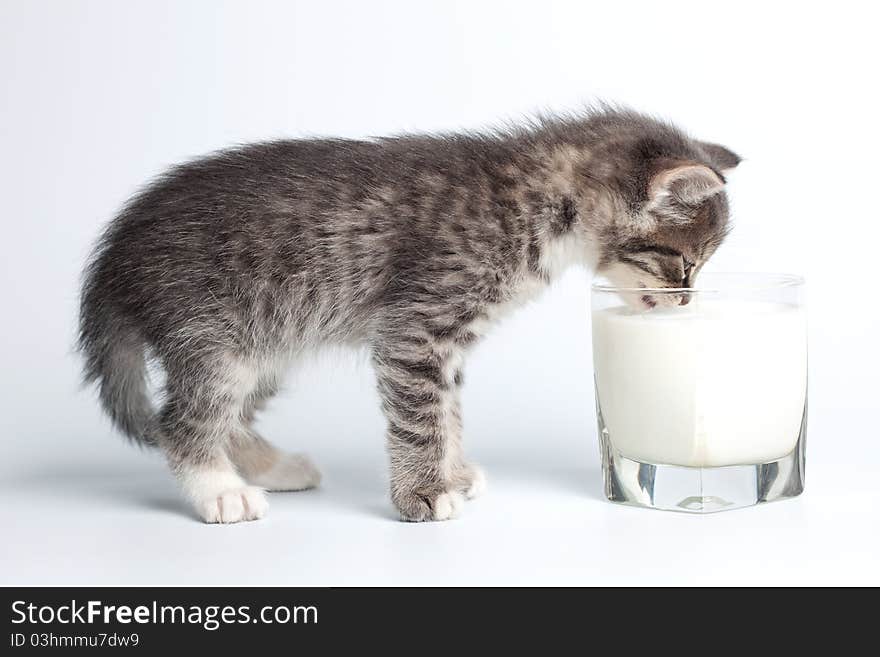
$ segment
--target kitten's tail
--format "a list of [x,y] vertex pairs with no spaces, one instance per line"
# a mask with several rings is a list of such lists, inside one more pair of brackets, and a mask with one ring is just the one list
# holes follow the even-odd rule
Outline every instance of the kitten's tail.
[[86,383],[97,383],[102,406],[116,427],[134,441],[145,446],[156,446],[156,441],[152,429],[155,413],[148,394],[145,349],[144,341],[128,320],[120,313],[116,312],[95,280],[94,271],[87,271],[80,309],[79,348],[85,358],[84,377]]

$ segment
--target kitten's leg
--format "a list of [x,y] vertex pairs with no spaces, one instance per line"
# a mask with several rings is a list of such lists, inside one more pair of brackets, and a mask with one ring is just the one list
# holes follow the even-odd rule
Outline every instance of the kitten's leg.
[[238,470],[248,483],[272,491],[299,491],[313,488],[319,485],[321,478],[319,470],[305,454],[283,452],[263,438],[250,427],[243,426],[233,437],[229,449],[230,455]]
[[168,370],[167,400],[160,414],[159,444],[166,454],[170,465],[200,517],[208,523],[231,523],[262,518],[269,508],[263,488],[250,485],[239,475],[226,450],[231,434],[241,423],[242,405],[250,391],[253,374],[234,359],[221,359],[210,368],[194,368],[190,365],[183,371]]
[[479,466],[468,461],[464,457],[462,441],[461,388],[463,384],[463,372],[460,362],[453,373],[452,381],[453,389],[453,403],[450,409],[453,427],[451,444],[455,451],[452,470],[452,480],[457,489],[463,493],[467,499],[473,499],[483,494],[487,488],[487,481],[484,470]]
[[273,491],[298,491],[316,487],[320,483],[321,474],[308,457],[301,454],[287,453],[277,448],[259,435],[253,427],[255,413],[263,408],[267,399],[277,391],[274,384],[260,386],[246,405],[245,412],[242,423],[231,436],[228,451],[240,474],[251,484]]
[[441,347],[428,341],[413,341],[412,337],[396,343],[385,338],[381,347],[373,351],[379,390],[388,423],[387,442],[391,465],[391,496],[403,519],[411,521],[443,520],[455,517],[462,506],[459,436],[460,416],[457,420],[457,393],[453,378],[462,354],[458,349]]

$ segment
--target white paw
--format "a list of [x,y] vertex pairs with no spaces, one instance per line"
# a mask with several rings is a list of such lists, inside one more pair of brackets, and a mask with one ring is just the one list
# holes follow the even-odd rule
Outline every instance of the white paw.
[[195,506],[197,511],[203,520],[208,523],[233,523],[254,520],[264,517],[268,509],[268,503],[265,492],[262,488],[254,486],[242,486],[223,491],[218,494],[196,500]]
[[251,478],[250,483],[272,491],[296,491],[317,487],[321,480],[321,474],[308,457],[301,454],[284,454],[270,469]]
[[486,475],[484,470],[478,466],[471,466],[472,470],[472,480],[469,487],[465,492],[465,497],[470,500],[480,496],[486,492],[488,487]]
[[434,500],[433,509],[433,520],[447,520],[457,517],[464,503],[463,497],[457,492],[446,492],[441,494]]

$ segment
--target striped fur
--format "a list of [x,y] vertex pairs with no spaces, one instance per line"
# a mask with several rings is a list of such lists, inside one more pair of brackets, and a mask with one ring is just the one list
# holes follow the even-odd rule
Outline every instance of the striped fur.
[[[256,434],[251,425],[255,413],[279,387],[287,365],[298,353],[322,344],[365,344],[371,348],[388,429],[392,499],[405,520],[449,518],[482,474],[462,456],[460,394],[467,351],[509,310],[534,297],[569,265],[584,265],[639,282],[670,285],[683,279],[671,252],[703,261],[710,251],[695,253],[692,244],[717,244],[725,233],[726,209],[719,188],[700,198],[709,175],[720,177],[730,151],[692,140],[671,126],[628,111],[604,110],[578,117],[542,120],[522,128],[480,135],[406,136],[361,141],[332,139],[275,141],[224,151],[174,168],[134,197],[106,229],[86,270],[81,305],[80,341],[87,380],[98,383],[102,404],[118,427],[136,441],[161,447],[203,519],[224,522],[252,519],[266,511],[260,486],[293,490],[318,484],[318,473],[304,457],[285,456]],[[147,357],[159,361],[167,377],[161,409],[151,406],[144,375]],[[674,173],[687,164],[690,177]]]

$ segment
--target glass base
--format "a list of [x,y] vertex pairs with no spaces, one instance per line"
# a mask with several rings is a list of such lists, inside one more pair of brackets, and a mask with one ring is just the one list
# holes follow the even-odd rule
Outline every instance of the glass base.
[[689,467],[644,463],[627,458],[614,449],[600,411],[598,418],[605,495],[610,501],[649,508],[691,513],[709,513],[736,509],[798,496],[804,490],[807,411],[805,407],[798,440],[792,452],[778,460],[768,463],[714,467]]

